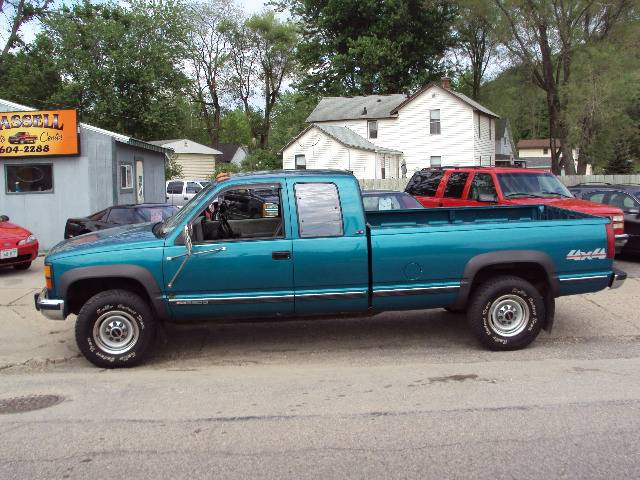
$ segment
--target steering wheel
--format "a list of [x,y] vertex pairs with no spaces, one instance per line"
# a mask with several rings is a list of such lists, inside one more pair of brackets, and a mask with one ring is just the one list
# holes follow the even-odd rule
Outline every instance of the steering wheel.
[[222,234],[222,238],[234,238],[235,234],[232,229],[228,221],[226,214],[229,208],[226,201],[222,201],[219,205],[218,210],[218,214],[220,222],[220,226],[219,229]]

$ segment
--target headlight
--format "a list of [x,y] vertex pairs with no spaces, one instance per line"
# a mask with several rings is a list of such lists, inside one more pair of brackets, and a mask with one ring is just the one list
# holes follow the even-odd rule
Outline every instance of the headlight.
[[23,245],[35,242],[37,239],[35,235],[32,234],[27,237],[28,238],[23,239],[18,242],[18,245]]

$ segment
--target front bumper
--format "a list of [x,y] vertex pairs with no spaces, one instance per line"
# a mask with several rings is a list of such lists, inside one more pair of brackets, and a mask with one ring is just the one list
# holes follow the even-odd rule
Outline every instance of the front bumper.
[[613,289],[618,288],[623,284],[627,277],[626,272],[614,268],[611,276],[609,282],[609,287]]
[[43,314],[47,318],[51,320],[65,320],[65,304],[64,300],[52,299],[47,299],[47,290],[45,287],[41,292],[34,294],[35,308]]

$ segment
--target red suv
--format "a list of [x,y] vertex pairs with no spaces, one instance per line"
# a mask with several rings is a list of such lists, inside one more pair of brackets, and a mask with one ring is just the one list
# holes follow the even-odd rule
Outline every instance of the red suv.
[[407,185],[405,191],[414,196],[424,207],[477,206],[489,204],[511,205],[534,204],[550,204],[558,207],[611,218],[616,238],[616,251],[626,244],[628,237],[624,232],[624,215],[621,209],[575,198],[556,176],[548,172],[515,168],[483,167],[444,167],[442,168],[426,168],[415,173]]

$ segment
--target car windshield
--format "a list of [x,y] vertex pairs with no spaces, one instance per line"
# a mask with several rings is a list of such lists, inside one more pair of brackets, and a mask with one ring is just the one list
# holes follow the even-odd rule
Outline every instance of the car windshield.
[[[166,220],[158,227],[154,226],[154,232],[162,236],[165,236],[173,231],[185,218],[189,217],[196,208],[201,198],[209,192],[217,183],[213,182],[206,187],[202,189],[187,203],[174,215]],[[158,232],[155,228],[159,228]]]
[[166,206],[158,205],[160,206],[138,208],[137,211],[138,216],[145,222],[158,222],[166,220],[176,213],[178,211],[177,207],[173,206]]
[[562,197],[566,197],[571,198],[572,196],[568,189],[552,174],[540,172],[541,173],[523,173],[514,172],[510,173],[498,173],[497,177],[504,196],[506,198],[529,197],[547,198]]
[[365,211],[378,211],[404,209],[423,208],[421,204],[415,199],[409,195],[398,193],[381,193],[377,194],[367,194],[363,195],[363,200]]

